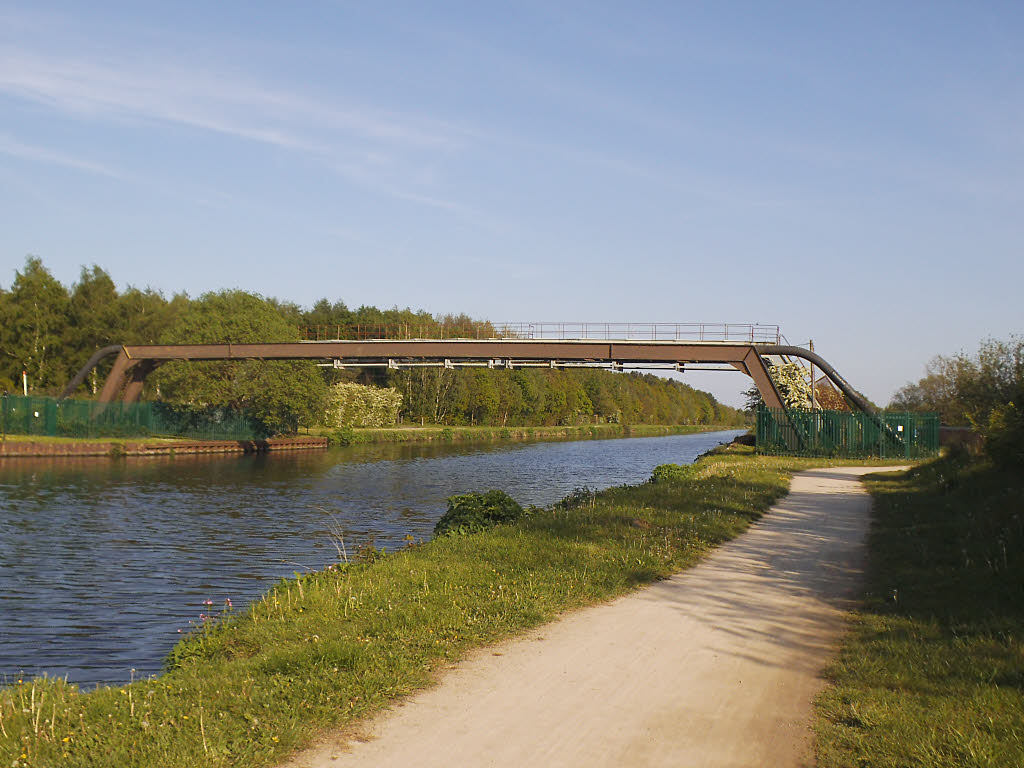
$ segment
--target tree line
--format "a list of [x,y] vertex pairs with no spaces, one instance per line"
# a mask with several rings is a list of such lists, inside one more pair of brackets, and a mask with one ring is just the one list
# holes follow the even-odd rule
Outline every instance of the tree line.
[[890,409],[904,411],[933,411],[939,413],[943,424],[958,426],[970,426],[985,437],[987,451],[997,462],[1024,466],[1024,336],[1011,336],[1008,340],[989,339],[982,341],[974,355],[963,352],[950,356],[936,355],[927,365],[924,377],[899,389],[890,402]]
[[[171,362],[160,367],[147,380],[143,398],[183,405],[245,409],[271,432],[285,433],[322,424],[328,409],[329,385],[349,381],[393,388],[402,393],[401,417],[404,422],[461,425],[552,425],[602,421],[671,424],[742,424],[744,414],[683,383],[650,375],[612,373],[599,370],[453,370],[439,369],[338,371],[303,361],[247,361]],[[296,304],[236,290],[213,291],[194,298],[182,293],[167,298],[159,291],[129,286],[120,292],[109,274],[97,265],[82,268],[78,281],[68,287],[56,279],[38,257],[28,257],[8,289],[0,286],[0,391],[19,392],[24,370],[32,393],[56,395],[96,351],[112,344],[239,343],[297,341],[305,328],[318,328],[336,338],[354,338],[361,334],[430,338],[493,336],[490,324],[461,315],[434,316],[425,311],[367,306],[351,309],[343,302],[324,298],[307,309]],[[112,364],[108,360],[86,380],[73,397],[94,397]]]

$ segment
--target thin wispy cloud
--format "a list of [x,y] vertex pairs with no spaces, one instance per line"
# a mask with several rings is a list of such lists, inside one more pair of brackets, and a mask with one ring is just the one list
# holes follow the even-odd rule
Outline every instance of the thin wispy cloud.
[[[344,107],[329,98],[298,93],[210,69],[193,68],[176,61],[148,62],[137,56],[117,61],[41,55],[31,51],[0,48],[0,93],[55,110],[71,118],[96,122],[112,121],[120,124],[140,122],[174,125],[239,139],[286,151],[302,153],[354,183],[363,184],[405,200],[464,214],[468,210],[458,202],[442,199],[435,189],[416,184],[436,155],[457,152],[469,138],[469,132],[446,122],[366,107]],[[48,153],[40,148],[35,159],[45,160]]]
[[0,134],[0,154],[6,155],[28,160],[69,168],[76,170],[122,180],[128,177],[123,172],[104,164],[64,154],[45,148],[24,143],[6,134]]
[[407,115],[390,115],[370,108],[348,109],[210,70],[192,69],[174,63],[148,67],[137,61],[105,62],[37,55],[18,51],[1,51],[0,56],[0,91],[83,116],[161,120],[232,134],[290,148],[308,148],[315,145],[296,126],[305,125],[323,132],[339,132],[367,141],[389,143],[400,148],[452,148],[462,140],[458,130],[452,126]]

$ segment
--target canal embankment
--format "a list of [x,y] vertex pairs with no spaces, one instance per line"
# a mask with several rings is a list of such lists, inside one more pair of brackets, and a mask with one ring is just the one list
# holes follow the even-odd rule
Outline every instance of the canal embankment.
[[23,679],[0,691],[0,758],[19,765],[178,764],[269,766],[310,743],[326,728],[351,727],[408,693],[432,685],[447,666],[471,651],[539,626],[568,611],[616,597],[690,567],[717,545],[742,533],[786,492],[791,473],[826,461],[756,456],[747,448],[702,459],[691,472],[659,472],[660,481],[571,494],[563,503],[537,509],[518,523],[467,536],[448,536],[383,555],[368,545],[355,553],[339,548],[339,561],[328,568],[283,581],[245,609],[234,613],[225,604],[212,605],[197,632],[184,638],[168,657],[168,670],[160,677],[83,693],[73,685],[50,679]]
[[368,428],[345,428],[319,432],[327,437],[332,445],[433,442],[469,443],[474,442],[558,440],[602,439],[680,435],[735,429],[737,426],[707,425],[671,425],[603,423],[576,425],[503,427],[487,426],[403,426]]
[[18,458],[119,457],[136,457],[202,454],[245,454],[303,450],[320,450],[328,448],[328,439],[322,436],[269,438],[260,440],[186,440],[164,439],[130,440],[96,439],[92,440],[20,438],[0,440],[0,458]]
[[245,454],[300,450],[322,450],[332,446],[416,443],[524,442],[558,440],[608,439],[695,434],[735,428],[710,425],[645,425],[597,424],[593,425],[514,427],[452,427],[448,426],[357,428],[318,431],[296,436],[259,439],[195,440],[157,437],[133,439],[96,438],[84,439],[7,435],[0,442],[0,458],[33,457],[138,457],[201,454]]
[[0,462],[0,609],[5,633],[0,648],[0,681],[24,674],[65,677],[86,687],[124,682],[133,668],[141,678],[157,672],[179,635],[205,611],[204,602],[232,600],[237,609],[248,606],[281,578],[322,569],[338,560],[335,534],[341,534],[348,551],[370,542],[392,553],[412,541],[427,541],[450,496],[500,487],[524,505],[549,506],[579,487],[600,488],[644,482],[659,463],[685,463],[739,433],[734,431],[620,440],[385,444],[249,455],[222,454],[155,456],[143,459],[75,458],[24,458]]

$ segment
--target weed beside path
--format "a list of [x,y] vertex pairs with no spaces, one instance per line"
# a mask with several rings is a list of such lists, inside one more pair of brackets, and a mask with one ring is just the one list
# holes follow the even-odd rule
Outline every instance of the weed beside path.
[[518,523],[467,536],[447,537],[384,556],[368,550],[361,561],[282,582],[242,613],[206,625],[205,631],[182,641],[170,655],[170,671],[156,679],[82,693],[73,686],[54,680],[23,680],[0,691],[0,766],[268,766],[310,743],[322,730],[352,723],[383,708],[395,698],[430,684],[439,668],[473,648],[500,640],[555,618],[559,613],[611,598],[690,566],[714,545],[740,534],[787,491],[791,472],[827,462],[754,456],[750,449],[733,448],[703,459],[692,472],[670,473],[658,482],[573,495],[568,503],[537,512]]
[[818,701],[817,746],[820,766],[993,766],[1018,767],[1024,765],[1024,479],[1016,472],[1000,472],[987,463],[955,456],[925,465],[902,476],[876,478],[867,483],[875,500],[865,608],[855,616],[852,631],[829,676],[833,684]]

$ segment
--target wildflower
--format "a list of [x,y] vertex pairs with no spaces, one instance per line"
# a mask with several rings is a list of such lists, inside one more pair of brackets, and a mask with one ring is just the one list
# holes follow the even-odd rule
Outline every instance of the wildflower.
[[204,600],[202,604],[204,605],[211,606],[213,605],[213,601],[210,599],[206,599],[208,600]]
[[232,602],[230,598],[227,598],[225,602],[228,609],[233,608],[232,603]]

